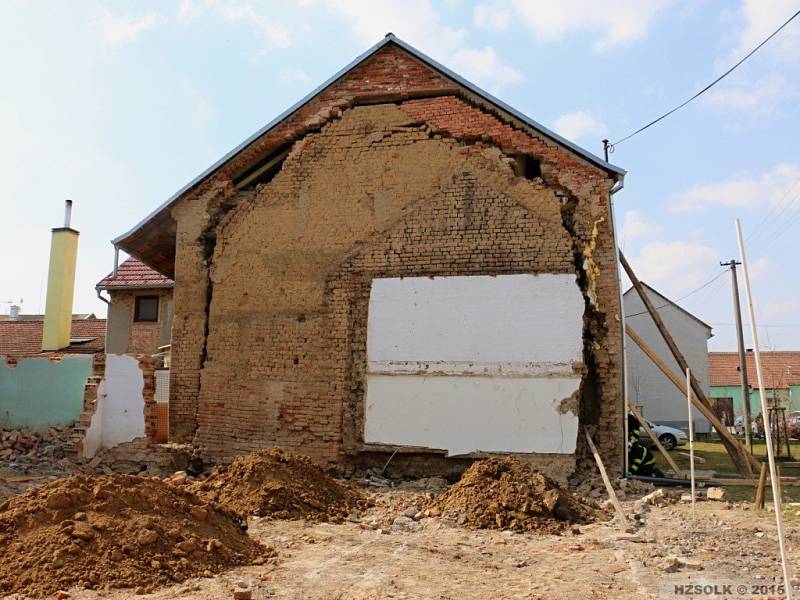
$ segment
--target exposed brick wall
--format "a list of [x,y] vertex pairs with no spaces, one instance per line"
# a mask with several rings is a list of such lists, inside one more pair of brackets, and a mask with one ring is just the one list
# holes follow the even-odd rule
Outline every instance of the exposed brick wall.
[[[172,208],[178,225],[170,414],[170,436],[183,442],[193,438],[218,458],[274,443],[328,461],[342,461],[360,449],[367,305],[371,277],[520,273],[575,273],[587,297],[587,364],[590,368],[580,419],[591,429],[611,470],[619,467],[622,450],[618,284],[607,192],[612,183],[607,174],[565,150],[536,138],[452,92],[452,84],[389,47],[233,160],[218,175]],[[266,152],[294,141],[280,174],[253,193],[236,193],[229,179]],[[542,179],[530,180],[513,173],[514,157],[524,152],[541,161]],[[398,101],[403,96],[425,95],[427,89],[438,97]],[[579,435],[579,458],[588,455]],[[379,103],[380,93],[391,97],[392,103]],[[376,104],[356,105],[366,95]]]

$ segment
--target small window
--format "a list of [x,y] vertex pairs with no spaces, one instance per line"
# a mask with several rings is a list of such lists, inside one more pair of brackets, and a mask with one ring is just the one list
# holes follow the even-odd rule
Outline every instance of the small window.
[[154,322],[158,321],[159,300],[158,296],[137,296],[135,300],[135,304],[134,321],[141,322]]

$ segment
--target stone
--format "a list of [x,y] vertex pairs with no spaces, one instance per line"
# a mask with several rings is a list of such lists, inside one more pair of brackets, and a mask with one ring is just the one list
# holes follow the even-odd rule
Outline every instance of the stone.
[[412,505],[405,509],[402,514],[407,517],[413,519],[414,517],[419,511],[417,507]]
[[393,522],[391,528],[392,532],[401,533],[417,531],[420,527],[419,523],[415,522],[412,518],[405,516],[398,516]]
[[250,589],[244,590],[239,589],[234,591],[233,596],[234,600],[251,600],[252,596],[252,593]]
[[707,490],[707,496],[708,500],[715,501],[723,501],[726,496],[726,490],[722,488],[716,487],[709,487]]
[[154,531],[149,529],[143,529],[137,537],[137,543],[142,546],[151,544],[156,542],[159,538],[158,534]]
[[659,488],[641,498],[642,502],[649,505],[659,505],[665,503],[665,491],[663,488]]
[[196,520],[201,521],[205,521],[208,515],[208,510],[202,507],[198,506],[194,506],[191,510],[191,514]]
[[671,573],[679,571],[681,564],[680,560],[675,555],[667,557],[657,565],[659,570],[664,572]]
[[92,540],[95,536],[94,532],[90,524],[80,521],[75,523],[73,531],[71,533],[72,537],[74,537],[86,541]]

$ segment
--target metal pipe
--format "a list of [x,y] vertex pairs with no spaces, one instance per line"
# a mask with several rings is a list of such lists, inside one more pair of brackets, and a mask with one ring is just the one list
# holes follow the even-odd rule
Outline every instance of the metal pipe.
[[73,201],[68,198],[65,202],[65,211],[64,228],[70,228],[71,216]]
[[101,295],[101,290],[98,288],[96,288],[96,292],[98,299],[99,299],[108,305],[110,305],[110,301],[105,298]]
[[117,277],[119,257],[119,248],[115,243],[114,248],[114,260],[112,274],[112,278],[116,278]]

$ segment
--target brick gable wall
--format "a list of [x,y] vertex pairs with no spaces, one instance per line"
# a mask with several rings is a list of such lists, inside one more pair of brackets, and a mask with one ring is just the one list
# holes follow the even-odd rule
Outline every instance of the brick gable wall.
[[[576,156],[507,123],[461,96],[449,95],[380,103],[377,94],[446,94],[453,85],[391,46],[371,59],[330,90],[328,96],[286,122],[245,155],[235,158],[224,173],[181,201],[172,211],[178,225],[170,416],[171,437],[196,441],[218,458],[274,443],[333,463],[349,460],[360,447],[366,313],[370,279],[377,276],[574,272],[587,297],[584,395],[580,408],[581,421],[592,430],[610,469],[618,468],[622,451],[618,282],[607,191],[612,183],[606,174]],[[252,193],[236,193],[227,177],[269,149],[297,140],[276,179]],[[541,161],[542,179],[529,180],[514,173],[515,155],[527,153]],[[368,106],[354,106],[358,95],[372,97]],[[398,84],[398,63],[411,75]],[[578,460],[589,456],[579,437]]]

